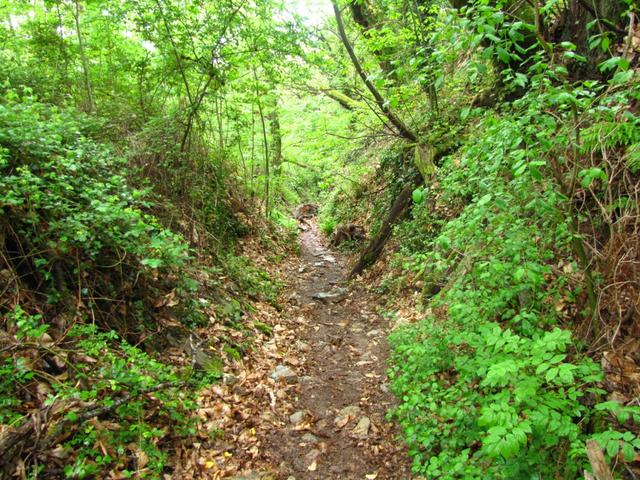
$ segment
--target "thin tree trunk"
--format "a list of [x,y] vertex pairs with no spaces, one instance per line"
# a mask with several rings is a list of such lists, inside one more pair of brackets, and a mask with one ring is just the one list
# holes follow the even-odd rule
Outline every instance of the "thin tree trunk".
[[182,79],[185,87],[190,106],[193,106],[193,102],[194,103],[190,88],[182,62],[180,54],[179,54],[169,25],[162,8],[161,0],[156,0],[156,3],[163,21],[168,38],[172,46],[173,53]]
[[264,193],[265,197],[265,216],[269,217],[269,207],[270,168],[269,149],[265,119],[265,118],[260,97],[260,93],[258,87],[258,80],[256,71],[254,66],[253,71],[256,93],[257,102],[261,123],[263,138],[265,170],[265,189]]
[[400,136],[414,143],[418,141],[417,135],[406,126],[399,117],[398,118],[389,107],[380,93],[369,79],[361,64],[358,59],[346,34],[342,17],[340,10],[337,4],[336,0],[332,0],[333,8],[337,23],[339,36],[357,72],[368,89],[373,96],[378,106],[389,121],[397,130]]
[[240,133],[238,135],[238,148],[242,166],[243,167],[243,171],[244,187],[245,191],[249,188],[249,184],[248,173],[247,167],[242,148],[242,143]]
[[269,215],[269,205],[270,169],[269,150],[268,143],[265,120],[261,102],[258,98],[258,106],[262,129],[263,137],[264,150],[265,172],[265,189],[264,193],[265,197],[265,216],[268,217]]
[[225,146],[224,131],[224,127],[222,115],[222,100],[216,96],[215,101],[215,114],[217,123],[217,127],[219,139],[219,143],[220,155],[224,156]]
[[61,84],[68,85],[69,76],[67,71],[69,70],[68,65],[69,56],[67,51],[65,47],[65,42],[63,33],[64,31],[64,25],[62,13],[60,6],[60,0],[56,4],[56,9],[58,20],[58,33],[60,44],[60,54],[63,64],[61,75]]
[[251,112],[251,170],[250,174],[251,184],[251,197],[252,205],[255,200],[255,193],[256,195],[255,186],[255,110],[252,105]]
[[84,47],[84,42],[82,37],[80,21],[80,11],[79,0],[75,0],[75,7],[73,15],[74,17],[81,61],[83,70],[83,77],[85,90],[87,98],[89,112],[93,112],[95,107],[94,102],[92,88],[90,78],[89,64]]
[[[413,24],[414,35],[416,44],[421,46],[424,50],[426,52],[432,53],[433,50],[426,39],[422,28],[425,22],[425,19],[416,0],[413,0],[411,4],[413,8],[415,16],[420,24],[415,25],[415,18]],[[435,84],[435,79],[432,72],[427,72],[428,82],[425,89],[429,99],[431,108],[434,113],[439,114],[439,109],[437,91]]]
[[278,104],[276,99],[272,111],[269,115],[271,139],[271,163],[275,173],[277,176],[282,160],[282,137],[278,111]]
[[180,148],[180,152],[184,152],[191,131],[193,126],[193,123],[200,107],[209,87],[214,77],[210,74],[203,88],[197,95],[195,103],[191,103],[189,108],[189,112],[187,120],[187,124],[182,139]]

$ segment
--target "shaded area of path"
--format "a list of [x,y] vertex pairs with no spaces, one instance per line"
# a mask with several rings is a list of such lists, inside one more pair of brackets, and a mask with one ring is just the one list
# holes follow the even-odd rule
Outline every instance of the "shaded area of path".
[[290,275],[300,279],[291,300],[299,309],[297,338],[295,347],[305,360],[298,370],[297,399],[293,399],[293,412],[281,428],[273,430],[263,441],[262,449],[278,473],[278,478],[315,479],[410,479],[409,459],[396,436],[399,431],[384,417],[394,401],[386,385],[387,321],[375,312],[376,304],[370,295],[356,286],[348,290],[344,285],[346,263],[339,254],[329,251],[315,224],[311,223],[301,235],[302,254],[300,264]]

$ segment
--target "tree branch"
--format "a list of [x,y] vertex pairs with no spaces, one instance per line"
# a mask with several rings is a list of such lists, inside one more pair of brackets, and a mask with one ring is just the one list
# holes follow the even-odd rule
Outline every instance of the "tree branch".
[[357,72],[370,92],[373,96],[378,106],[391,123],[402,137],[414,143],[418,141],[417,136],[403,123],[401,119],[394,114],[389,107],[380,93],[369,79],[358,59],[346,34],[342,17],[340,10],[337,4],[336,0],[332,0],[333,7],[337,23],[339,36]]

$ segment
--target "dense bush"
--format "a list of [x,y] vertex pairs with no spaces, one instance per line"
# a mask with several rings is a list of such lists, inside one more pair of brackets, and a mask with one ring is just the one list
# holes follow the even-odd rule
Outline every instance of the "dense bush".
[[63,297],[74,295],[90,309],[100,304],[99,297],[133,301],[136,297],[136,290],[146,286],[143,278],[156,277],[159,270],[167,274],[184,264],[188,257],[187,247],[177,235],[162,227],[154,217],[144,212],[148,205],[145,191],[128,187],[126,179],[127,164],[106,146],[93,140],[91,136],[101,128],[101,121],[40,103],[29,97],[9,92],[0,106],[0,198],[3,247],[7,252],[7,261],[35,291],[47,293],[49,303],[55,303]]
[[[509,114],[481,113],[467,143],[439,169],[437,182],[422,193],[427,200],[414,207],[414,220],[402,227],[403,247],[398,257],[405,269],[424,282],[425,303],[430,313],[418,324],[399,328],[390,339],[393,349],[392,387],[402,402],[394,413],[402,424],[414,458],[415,470],[431,478],[578,478],[587,464],[585,444],[591,432],[613,461],[621,450],[625,461],[631,461],[640,442],[633,433],[608,429],[598,420],[609,404],[598,404],[606,392],[600,387],[603,376],[600,366],[582,353],[584,344],[575,340],[568,328],[592,307],[579,260],[570,261],[580,237],[572,220],[571,204],[558,188],[551,173],[553,156],[560,155],[571,133],[567,123],[561,124],[544,109],[593,97],[586,89],[567,92],[551,86],[517,101]],[[585,166],[574,173],[586,189],[604,173]],[[608,107],[592,110],[603,118]],[[441,206],[461,205],[445,211]],[[443,288],[434,298],[428,297]]]

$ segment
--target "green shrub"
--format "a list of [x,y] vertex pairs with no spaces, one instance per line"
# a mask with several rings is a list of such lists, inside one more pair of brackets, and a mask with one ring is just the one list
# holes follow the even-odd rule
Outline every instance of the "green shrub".
[[[20,305],[0,318],[0,326],[6,331],[15,331],[15,337],[23,352],[40,348],[42,353],[36,361],[5,350],[0,355],[0,424],[16,426],[25,420],[33,400],[26,401],[25,397],[37,391],[44,395],[43,408],[53,404],[66,405],[61,418],[55,418],[48,433],[55,434],[55,428],[64,425],[66,439],[60,448],[69,454],[73,452],[70,463],[63,469],[67,478],[85,478],[103,473],[114,468],[124,473],[136,471],[135,459],[144,454],[146,467],[137,473],[143,478],[156,478],[162,474],[167,463],[167,453],[164,446],[171,437],[182,437],[195,434],[195,424],[191,412],[196,405],[195,400],[197,389],[214,380],[219,373],[182,371],[154,359],[138,348],[121,339],[115,331],[101,332],[93,325],[76,324],[68,331],[63,344],[37,347],[48,327],[40,315],[30,315]],[[44,374],[43,358],[55,355],[66,363],[66,374],[55,377]],[[92,416],[85,417],[87,411],[103,409],[109,420],[106,424]]]
[[156,278],[158,272],[174,273],[189,259],[186,245],[179,236],[161,226],[155,218],[144,211],[150,207],[145,190],[130,188],[126,182],[127,164],[106,146],[90,138],[100,127],[100,122],[72,111],[65,111],[10,92],[2,101],[0,108],[0,223],[6,231],[4,246],[14,266],[20,265],[20,273],[24,280],[48,295],[50,303],[55,303],[71,292],[81,294],[89,308],[95,304],[94,298],[136,298],[135,284],[140,290],[147,286],[144,280]]
[[319,226],[321,231],[327,236],[330,236],[335,230],[337,223],[335,219],[329,216],[322,216]]
[[[545,101],[555,101],[559,93],[551,88],[547,95],[531,94],[518,101],[511,113],[498,116],[488,112],[456,156],[446,159],[437,174],[439,189],[427,202],[461,206],[460,211],[448,218],[428,214],[422,204],[414,208],[414,218],[400,229],[402,249],[397,259],[403,268],[425,283],[425,300],[432,313],[416,325],[401,327],[389,338],[393,349],[391,375],[393,391],[402,401],[394,413],[401,423],[414,460],[414,471],[430,478],[493,478],[516,479],[578,478],[588,465],[585,443],[589,436],[588,430],[603,413],[593,408],[593,403],[604,391],[598,388],[603,376],[599,365],[584,355],[566,327],[559,306],[564,302],[576,303],[581,290],[569,273],[580,270],[574,261],[565,271],[556,267],[559,258],[573,258],[571,216],[565,197],[558,192],[544,159],[564,148],[569,133],[544,111]],[[633,434],[607,429],[594,435],[612,460],[622,448],[627,459],[640,443]],[[435,285],[446,287],[431,299],[430,293]]]

